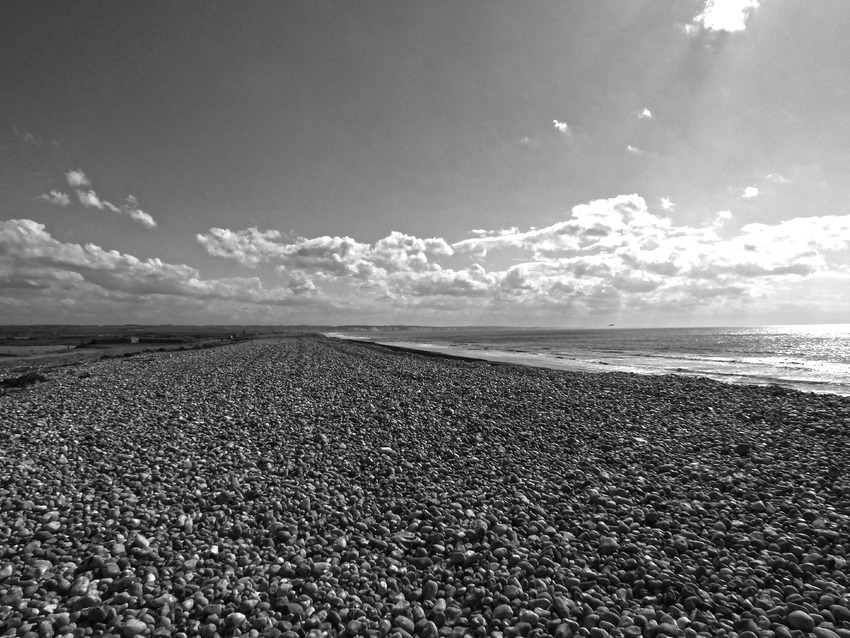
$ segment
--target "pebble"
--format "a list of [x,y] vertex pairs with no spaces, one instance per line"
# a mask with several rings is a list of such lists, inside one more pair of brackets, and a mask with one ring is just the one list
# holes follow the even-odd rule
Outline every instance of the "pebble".
[[493,609],[492,616],[495,620],[502,620],[512,618],[514,614],[514,612],[511,606],[507,604],[500,604]]
[[238,612],[232,612],[227,616],[226,623],[229,626],[237,628],[242,626],[246,622],[247,618],[245,614]]
[[788,624],[791,628],[800,630],[806,632],[810,632],[815,628],[816,624],[813,618],[807,613],[801,610],[794,610],[788,614]]
[[435,598],[438,592],[438,585],[436,581],[432,580],[428,580],[423,584],[422,591],[422,600],[431,600]]
[[125,638],[133,638],[147,632],[147,625],[143,622],[135,618],[131,618],[124,623],[122,632]]
[[403,615],[399,615],[394,618],[394,625],[399,628],[407,632],[412,634],[415,629],[415,625],[413,620]]
[[599,539],[598,551],[600,555],[606,555],[615,553],[619,547],[618,543],[616,539],[611,537],[603,537]]
[[8,478],[0,488],[0,624],[21,635],[83,636],[102,631],[128,636],[389,636],[596,637],[688,636],[789,637],[801,632],[825,638],[850,636],[850,481],[842,469],[850,464],[850,399],[720,384],[697,378],[573,373],[428,358],[314,337],[294,337],[204,350],[152,354],[49,370],[51,381],[0,397],[0,435]]

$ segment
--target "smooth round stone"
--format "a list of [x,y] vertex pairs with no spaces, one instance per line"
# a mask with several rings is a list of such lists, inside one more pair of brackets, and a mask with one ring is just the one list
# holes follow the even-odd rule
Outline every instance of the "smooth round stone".
[[533,628],[537,626],[540,619],[538,614],[533,611],[525,609],[520,612],[519,617],[520,622],[526,622]]
[[815,627],[812,632],[816,638],[840,638],[839,634],[832,630],[824,627]]
[[153,599],[150,603],[150,607],[154,609],[159,609],[166,605],[173,606],[176,601],[175,597],[170,594],[165,594]]
[[555,596],[553,599],[553,608],[561,618],[570,618],[572,614],[570,604],[567,598],[563,596]]
[[656,636],[668,636],[674,638],[684,635],[683,631],[675,624],[666,623],[662,623],[658,625]]
[[4,594],[0,598],[0,604],[11,607],[16,607],[23,599],[23,590],[19,587],[13,586]]
[[507,604],[501,604],[494,608],[492,614],[492,618],[496,620],[502,620],[512,618],[514,614],[514,612],[511,606]]
[[815,620],[808,614],[801,610],[795,610],[790,613],[787,618],[789,626],[794,629],[797,629],[806,632],[811,632],[815,627]]
[[106,578],[110,578],[114,579],[118,578],[121,574],[121,570],[117,563],[113,561],[108,561],[102,566],[101,571],[102,576]]
[[138,548],[144,550],[150,548],[150,541],[146,537],[141,534],[137,534],[133,541],[133,545]]
[[122,631],[125,638],[132,638],[144,634],[147,629],[147,625],[143,622],[135,618],[131,618],[124,623],[124,626]]
[[829,610],[833,615],[836,621],[845,623],[850,622],[850,608],[842,605],[835,604],[829,606]]
[[521,595],[522,591],[520,588],[514,585],[508,585],[503,592],[504,596],[510,600],[513,600]]
[[428,580],[423,584],[422,591],[422,600],[429,600],[434,599],[436,595],[438,590],[438,586],[436,582],[432,580]]
[[560,623],[557,627],[553,635],[556,638],[573,638],[574,634],[570,626],[566,623]]
[[232,627],[239,627],[246,622],[247,619],[244,613],[238,612],[234,612],[229,614],[226,620],[226,624]]
[[394,622],[395,626],[409,633],[413,633],[415,628],[414,622],[409,618],[403,615],[395,616]]
[[85,594],[88,588],[91,581],[88,577],[84,576],[80,576],[74,580],[70,587],[68,591],[68,595],[72,597],[75,596],[81,596]]
[[605,555],[612,554],[618,551],[619,547],[618,543],[616,539],[611,537],[601,537],[599,541],[599,546],[598,550],[601,555]]
[[107,619],[109,612],[109,607],[105,605],[93,607],[89,610],[87,616],[90,622],[94,623],[103,622]]
[[359,635],[365,629],[366,625],[365,621],[361,619],[355,619],[349,621],[346,625],[346,631],[353,635]]

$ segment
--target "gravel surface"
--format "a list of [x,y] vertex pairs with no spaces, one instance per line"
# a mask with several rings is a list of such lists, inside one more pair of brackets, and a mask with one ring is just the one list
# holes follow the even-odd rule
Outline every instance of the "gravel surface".
[[0,395],[0,636],[498,636],[613,637],[702,636],[850,638],[850,445],[850,398],[732,385],[692,378],[576,373],[432,358],[317,337],[245,343],[219,349],[152,354],[39,370],[49,380]]

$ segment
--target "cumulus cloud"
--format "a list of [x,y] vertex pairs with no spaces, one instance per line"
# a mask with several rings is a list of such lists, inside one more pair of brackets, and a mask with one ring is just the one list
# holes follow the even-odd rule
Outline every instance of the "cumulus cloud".
[[[149,229],[155,228],[158,224],[151,215],[139,208],[138,200],[132,195],[128,196],[120,207],[99,197],[95,191],[90,188],[91,182],[87,175],[80,169],[70,169],[65,175],[68,185],[73,188],[81,205],[87,208],[94,208],[100,210],[107,210],[117,214],[125,215]],[[70,204],[70,196],[55,189],[46,194],[42,194],[39,198],[55,205],[66,206]]]
[[102,210],[107,207],[114,212],[119,212],[119,209],[110,203],[101,201],[94,190],[77,190],[76,192],[79,200],[82,205],[89,208],[96,208]]
[[158,225],[151,215],[139,209],[133,209],[126,211],[130,218],[148,228],[154,228]]
[[70,197],[66,194],[56,190],[52,190],[48,193],[40,195],[38,199],[45,201],[53,205],[64,207],[70,205]]
[[90,185],[90,181],[83,171],[78,169],[72,169],[65,173],[69,186],[76,188],[84,187]]
[[569,128],[566,122],[558,121],[560,120],[554,119],[553,124],[554,128],[561,133],[566,134],[569,132]]
[[673,210],[675,207],[675,203],[668,197],[661,197],[660,201],[661,207],[665,210]]
[[[307,309],[330,323],[351,321],[355,317],[390,316],[421,324],[427,317],[445,323],[475,316],[484,321],[516,322],[518,317],[598,317],[613,312],[695,313],[705,317],[711,307],[720,312],[777,297],[802,281],[850,281],[850,215],[799,217],[775,223],[750,223],[736,228],[730,211],[720,211],[703,225],[678,224],[667,215],[669,198],[651,212],[645,200],[635,193],[579,204],[550,224],[541,227],[479,228],[455,242],[440,237],[423,238],[395,231],[370,243],[346,236],[297,237],[277,230],[213,228],[195,238],[209,254],[250,268],[252,276],[205,280],[192,266],[142,259],[90,245],[62,243],[52,238],[41,224],[24,219],[0,223],[0,303],[21,295],[79,294],[80,298],[139,299],[157,295],[186,303],[243,303],[251,310],[261,306]],[[318,315],[320,308],[337,315]]]
[[454,251],[445,240],[437,238],[422,239],[395,231],[371,245],[346,237],[290,238],[276,230],[263,231],[253,227],[246,230],[236,231],[216,227],[204,234],[197,235],[196,240],[212,255],[232,259],[246,266],[255,267],[262,263],[274,263],[284,270],[299,270],[324,276],[352,278],[366,280],[379,270],[385,273],[426,271],[433,266],[432,259],[451,255]]
[[703,226],[677,225],[668,217],[650,212],[644,199],[634,193],[575,206],[565,218],[542,228],[475,229],[468,238],[451,243],[441,238],[424,239],[396,232],[369,244],[347,237],[292,238],[278,231],[212,229],[197,238],[210,254],[231,259],[251,268],[273,265],[292,291],[346,295],[355,304],[389,304],[393,313],[406,309],[465,312],[473,308],[488,312],[568,309],[578,315],[641,307],[691,309],[727,302],[743,303],[796,278],[840,272],[840,252],[850,249],[850,215],[798,218],[775,224],[749,224],[734,232],[726,227],[732,213],[720,210],[713,221]]
[[428,297],[452,297],[458,299],[479,299],[491,296],[494,287],[498,285],[499,279],[498,273],[488,273],[480,264],[473,264],[470,268],[455,270],[451,269],[441,270],[436,270],[426,274],[420,273],[407,273],[401,276],[394,277],[389,283],[391,297],[403,301],[409,297],[417,298]]
[[636,155],[644,154],[642,150],[632,145],[627,145],[626,149],[628,153]]
[[714,226],[718,227],[722,226],[732,218],[732,213],[728,210],[722,210],[717,212],[714,222]]
[[742,196],[744,198],[756,198],[759,194],[759,189],[754,186],[749,186],[744,189]]
[[490,230],[484,229],[475,229],[469,232],[471,234],[480,237],[487,237],[511,235],[519,233],[519,227],[513,227],[509,229]]
[[389,273],[409,271],[424,272],[431,268],[433,259],[453,255],[453,250],[445,240],[438,238],[422,239],[394,231],[389,236],[379,240],[368,251],[366,258],[376,267],[381,268]]
[[83,245],[58,241],[47,232],[44,225],[28,219],[15,219],[0,222],[0,271],[4,280],[2,288],[22,287],[39,290],[62,297],[73,295],[135,299],[162,296],[199,300],[216,300],[285,306],[297,301],[295,292],[289,287],[267,288],[256,278],[203,279],[195,268],[182,264],[169,264],[155,258],[143,259],[90,244]]
[[149,229],[157,227],[157,223],[152,216],[139,208],[138,201],[134,196],[131,195],[126,198],[125,202],[120,211],[130,216],[130,218]]
[[645,108],[637,115],[641,119],[650,119],[653,117],[651,112],[649,109]]
[[[349,281],[360,287],[367,283],[380,290],[383,298],[402,305],[433,303],[433,307],[462,309],[467,302],[482,307],[551,308],[566,304],[576,312],[597,312],[625,305],[635,307],[651,302],[661,308],[670,303],[684,309],[731,299],[743,302],[758,295],[768,283],[837,271],[829,253],[850,249],[850,215],[798,218],[771,225],[748,224],[730,237],[721,228],[732,217],[729,211],[719,211],[714,222],[705,226],[675,226],[669,218],[650,213],[643,198],[635,194],[594,201],[574,207],[568,218],[543,228],[487,230],[477,228],[472,237],[449,244],[441,240],[426,241],[396,233],[371,245],[361,244],[357,256],[366,267],[337,269],[308,264],[323,281]],[[498,266],[500,252],[511,248],[516,265]],[[468,267],[449,267],[444,265],[449,260],[475,259]],[[291,248],[274,253],[284,263],[290,263]],[[300,239],[293,246],[310,245],[311,240]],[[391,258],[380,254],[392,246]],[[250,254],[252,249],[242,248],[243,254]],[[323,244],[335,247],[324,238]]]
[[693,20],[693,25],[699,25],[709,31],[715,31],[736,32],[745,30],[747,21],[750,15],[759,5],[759,0],[706,0],[702,10]]

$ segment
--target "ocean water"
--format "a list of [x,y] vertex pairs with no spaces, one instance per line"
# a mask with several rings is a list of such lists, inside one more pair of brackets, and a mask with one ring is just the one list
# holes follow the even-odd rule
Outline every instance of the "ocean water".
[[446,329],[375,332],[356,332],[334,335],[462,355],[560,369],[591,371],[621,371],[649,374],[680,374],[701,376],[732,383],[784,386],[810,392],[831,393],[850,396],[850,323],[849,324],[770,326],[746,328],[696,328],[561,330],[503,329]]

